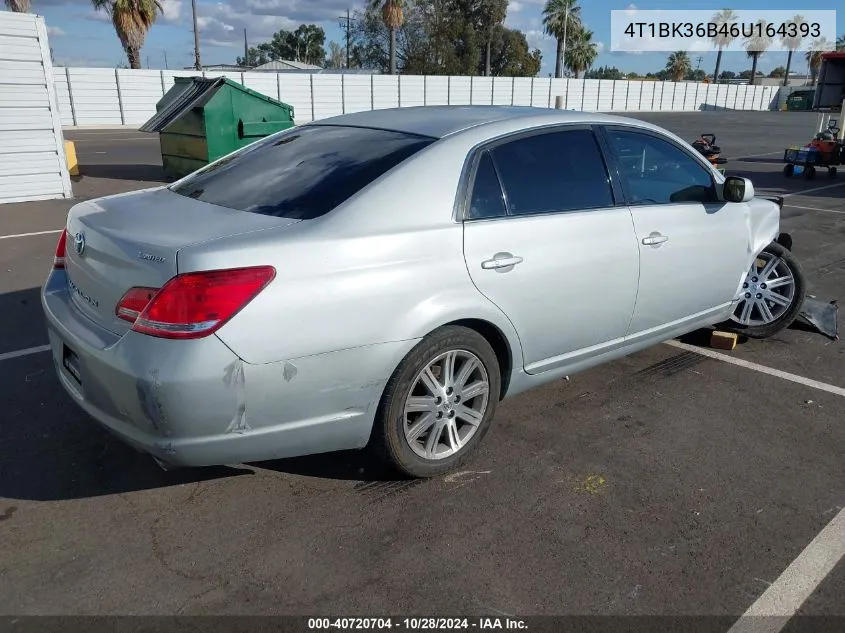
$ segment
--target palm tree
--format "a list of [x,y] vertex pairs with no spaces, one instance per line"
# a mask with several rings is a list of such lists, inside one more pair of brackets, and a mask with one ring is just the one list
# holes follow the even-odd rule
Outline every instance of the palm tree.
[[811,44],[810,49],[804,55],[809,67],[811,76],[811,85],[815,85],[821,65],[823,54],[832,48],[832,43],[825,37],[815,39]]
[[751,36],[745,38],[745,47],[748,57],[752,58],[752,63],[751,76],[749,80],[749,84],[754,84],[756,80],[756,75],[759,58],[772,44],[772,37],[767,34],[768,22],[763,19],[759,19],[755,24]]
[[405,18],[403,8],[404,4],[404,0],[369,0],[371,9],[381,9],[383,23],[390,30],[390,46],[389,50],[390,64],[390,74],[396,74],[397,70],[396,54],[397,44],[397,33],[404,23]]
[[564,63],[574,73],[576,78],[579,78],[581,72],[585,72],[591,67],[598,55],[598,51],[597,44],[592,40],[593,35],[593,31],[580,27],[571,37],[570,42],[566,49]]
[[668,58],[666,66],[666,70],[670,73],[676,82],[682,81],[692,69],[691,66],[691,61],[688,54],[684,51],[679,51],[671,54]]
[[95,10],[103,10],[109,15],[126,54],[131,68],[140,69],[140,51],[148,31],[154,23],[158,13],[163,12],[163,8],[159,0],[92,0]]
[[800,47],[803,37],[800,33],[800,25],[807,23],[803,16],[797,15],[793,17],[792,22],[796,27],[796,35],[792,36],[786,35],[781,37],[782,44],[788,49],[788,56],[783,83],[784,87],[788,85],[789,77],[794,51]]
[[714,73],[714,83],[718,83],[718,78],[721,65],[723,50],[729,46],[737,37],[731,33],[731,26],[735,23],[738,18],[738,14],[734,11],[730,9],[725,9],[713,15],[711,21],[718,26],[717,34],[712,39],[713,44],[718,48],[716,65]]
[[31,5],[30,0],[5,0],[5,4],[11,12],[28,13]]
[[564,64],[564,50],[581,27],[581,7],[577,5],[577,0],[548,0],[543,11],[543,23],[545,33],[556,38],[557,42],[555,77],[561,78]]
[[507,14],[508,0],[482,0],[479,4],[479,21],[486,41],[485,62],[485,76],[491,76],[491,51],[493,38],[497,30],[504,22]]

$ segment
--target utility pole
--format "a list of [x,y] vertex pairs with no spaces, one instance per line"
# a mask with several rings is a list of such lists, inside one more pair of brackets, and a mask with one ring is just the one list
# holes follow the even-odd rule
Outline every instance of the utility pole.
[[244,28],[244,65],[249,67],[249,55],[248,51],[247,32],[246,28]]
[[346,67],[351,68],[351,31],[353,20],[350,15],[350,10],[346,9],[346,16],[339,16],[339,26],[345,31],[346,49]]
[[697,58],[697,63],[696,70],[698,70],[703,59],[702,55]]
[[197,20],[197,0],[192,0],[193,25],[194,37],[194,44],[195,66],[195,70],[202,70],[202,66],[200,53],[199,34]]
[[164,55],[165,69],[169,69],[167,55],[166,49],[164,49],[163,52]]
[[570,6],[568,0],[567,1],[565,13],[564,30],[563,35],[561,67],[562,75],[565,71],[566,63],[565,59],[567,40],[567,29],[569,20],[569,16]]

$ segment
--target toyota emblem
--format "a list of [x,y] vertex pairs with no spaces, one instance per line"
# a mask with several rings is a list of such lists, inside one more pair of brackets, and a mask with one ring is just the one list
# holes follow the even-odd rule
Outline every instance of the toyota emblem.
[[82,255],[85,248],[85,238],[83,232],[77,232],[74,237],[74,244],[75,250],[78,255]]

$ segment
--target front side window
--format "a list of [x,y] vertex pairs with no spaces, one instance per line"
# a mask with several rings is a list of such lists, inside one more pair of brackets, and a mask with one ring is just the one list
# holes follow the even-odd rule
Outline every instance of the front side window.
[[291,219],[312,219],[329,212],[388,171],[437,139],[381,129],[315,125],[296,128],[260,141],[211,166],[204,168],[170,187],[173,192],[192,198],[232,209]]
[[686,202],[709,203],[718,201],[711,173],[697,161],[672,143],[650,134],[633,131],[610,129],[608,134],[612,146],[617,156],[630,205],[682,203]]
[[568,130],[538,134],[508,142],[493,149],[491,153],[502,181],[509,215],[521,215],[604,208],[614,206],[614,200],[607,170],[596,138],[591,130]]

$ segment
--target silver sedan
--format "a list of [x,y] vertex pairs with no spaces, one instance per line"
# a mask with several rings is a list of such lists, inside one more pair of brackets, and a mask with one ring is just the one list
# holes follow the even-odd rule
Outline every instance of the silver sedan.
[[170,185],[82,202],[70,210],[42,296],[56,372],[69,395],[102,426],[167,467],[231,464],[369,447],[408,477],[436,476],[455,468],[483,441],[501,399],[701,328],[716,324],[763,338],[790,325],[804,297],[804,279],[779,228],[779,203],[755,196],[751,181],[721,175],[683,140],[652,124],[620,117],[525,107],[420,107],[353,113],[300,126],[261,140]]

